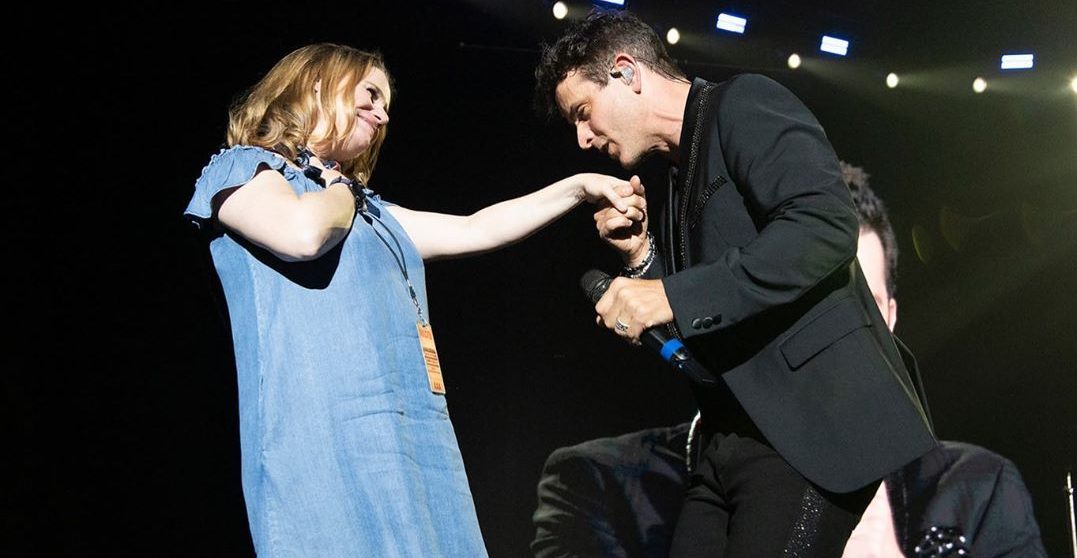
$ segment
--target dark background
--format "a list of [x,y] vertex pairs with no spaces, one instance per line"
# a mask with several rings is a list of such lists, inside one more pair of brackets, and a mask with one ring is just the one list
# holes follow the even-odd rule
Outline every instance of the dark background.
[[[464,214],[582,170],[628,175],[598,155],[579,152],[569,126],[539,119],[529,108],[539,43],[554,40],[567,23],[553,19],[546,1],[473,1],[257,4],[85,6],[64,10],[43,5],[13,8],[9,25],[31,37],[6,49],[9,81],[7,241],[3,391],[6,475],[2,542],[12,555],[241,556],[252,554],[240,487],[235,379],[229,334],[215,301],[215,280],[205,247],[180,217],[202,167],[222,145],[228,104],[284,54],[308,42],[335,41],[383,51],[396,82],[389,136],[371,186],[392,201],[417,209]],[[1002,2],[729,2],[750,21],[743,38],[711,31],[718,9],[706,2],[635,1],[629,6],[660,30],[676,24],[687,37],[670,51],[690,75],[719,80],[744,70],[765,73],[787,85],[816,112],[841,158],[868,169],[875,189],[888,204],[901,249],[898,332],[919,357],[940,437],[977,443],[1012,459],[1025,477],[1050,555],[1069,555],[1063,484],[1077,447],[1077,234],[1077,97],[1066,86],[1077,70],[1077,12],[1072,1]],[[594,327],[577,279],[589,267],[614,270],[615,259],[595,237],[589,209],[581,208],[522,243],[492,255],[428,265],[431,308],[449,391],[449,403],[491,556],[527,556],[536,481],[546,455],[560,445],[688,420],[694,411],[686,385],[651,356]],[[1003,76],[997,68],[1000,53],[1027,49],[1037,54],[1036,70]],[[818,36],[830,30],[853,41],[847,60],[817,55]],[[640,169],[653,195],[662,189],[662,161]],[[807,59],[801,70],[789,71],[784,60],[794,49]],[[891,70],[903,75],[902,88],[886,90],[882,77]],[[989,80],[988,93],[974,96],[969,85],[978,74]],[[570,2],[571,17],[585,13],[587,3]]]

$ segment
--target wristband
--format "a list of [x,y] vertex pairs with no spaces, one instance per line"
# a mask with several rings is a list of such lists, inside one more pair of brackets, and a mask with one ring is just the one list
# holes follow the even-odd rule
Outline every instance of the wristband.
[[646,236],[648,243],[648,250],[644,259],[639,265],[631,267],[624,267],[621,272],[621,276],[632,278],[638,278],[643,276],[651,266],[656,256],[655,242],[652,234],[648,229]]
[[366,210],[366,197],[362,185],[355,180],[346,177],[342,175],[331,180],[327,186],[328,187],[338,183],[344,183],[352,194],[355,200],[355,207],[357,212],[361,212]]

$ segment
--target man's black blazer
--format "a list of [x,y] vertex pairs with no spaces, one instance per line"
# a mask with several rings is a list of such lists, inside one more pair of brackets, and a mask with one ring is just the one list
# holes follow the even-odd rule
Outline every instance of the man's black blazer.
[[[865,486],[929,451],[937,444],[894,340],[876,306],[855,258],[859,228],[848,190],[841,177],[837,158],[817,119],[791,92],[765,76],[744,74],[719,84],[696,79],[689,95],[668,206],[660,222],[663,258],[646,275],[661,278],[675,317],[674,326],[692,352],[723,380],[765,438],[800,474],[828,491],[847,492]],[[718,414],[719,389],[696,386],[695,391],[705,421]]]

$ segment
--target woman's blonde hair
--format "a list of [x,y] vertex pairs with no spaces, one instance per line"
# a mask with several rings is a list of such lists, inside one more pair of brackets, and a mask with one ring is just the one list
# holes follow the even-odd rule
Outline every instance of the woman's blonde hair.
[[[319,108],[329,124],[326,138],[342,138],[351,132],[356,120],[350,117],[347,129],[337,130],[337,107],[354,107],[354,92],[357,85],[374,67],[388,74],[380,54],[358,50],[352,47],[327,43],[321,43],[302,47],[285,56],[256,84],[229,109],[228,146],[251,145],[273,150],[294,161],[300,146],[306,146],[317,122]],[[365,183],[370,178],[387,131],[385,126],[381,126],[365,151],[351,161],[339,161],[342,173],[357,178]],[[340,99],[329,93],[320,97],[316,93],[316,86],[326,93],[339,92]]]

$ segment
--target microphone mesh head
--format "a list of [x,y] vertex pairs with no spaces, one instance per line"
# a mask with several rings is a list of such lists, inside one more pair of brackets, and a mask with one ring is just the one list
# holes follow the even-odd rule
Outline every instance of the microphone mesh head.
[[583,274],[580,281],[580,285],[584,292],[593,303],[597,303],[609,287],[612,279],[609,275],[599,270],[591,269]]

